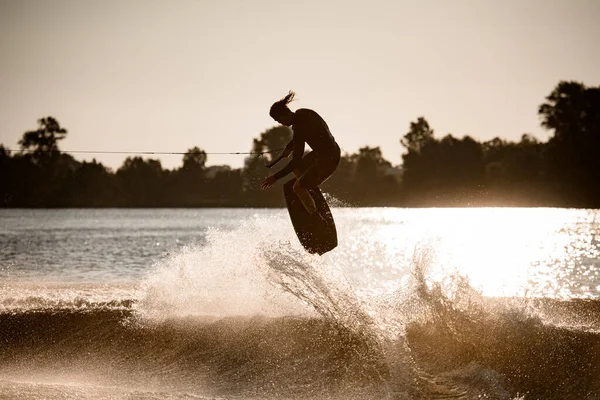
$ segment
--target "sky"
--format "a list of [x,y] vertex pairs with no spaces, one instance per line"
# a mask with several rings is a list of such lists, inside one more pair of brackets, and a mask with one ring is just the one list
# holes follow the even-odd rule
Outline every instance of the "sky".
[[[261,133],[277,124],[268,115],[269,106],[292,89],[298,94],[291,108],[312,108],[327,121],[343,152],[353,153],[363,146],[380,147],[385,158],[397,166],[404,151],[399,142],[411,122],[424,115],[438,138],[450,133],[459,137],[469,135],[481,142],[496,137],[517,141],[525,132],[545,141],[551,134],[540,127],[537,109],[560,80],[576,80],[588,86],[600,85],[600,0],[393,0],[389,1],[263,0],[0,0],[0,144],[15,150],[24,131],[37,129],[37,119],[53,115],[69,133],[59,144],[61,150],[185,152],[196,145],[208,153],[208,165],[228,164],[235,168],[243,166],[244,155],[215,155],[210,153],[247,152]],[[95,159],[116,170],[127,155],[73,154],[78,161]],[[182,155],[157,156],[165,169],[181,166]]]

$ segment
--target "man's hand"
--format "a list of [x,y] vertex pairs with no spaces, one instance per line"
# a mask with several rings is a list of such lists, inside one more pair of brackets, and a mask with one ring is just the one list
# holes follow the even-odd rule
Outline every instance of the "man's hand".
[[265,190],[271,187],[277,180],[274,175],[271,175],[266,178],[261,185],[261,187],[264,191]]

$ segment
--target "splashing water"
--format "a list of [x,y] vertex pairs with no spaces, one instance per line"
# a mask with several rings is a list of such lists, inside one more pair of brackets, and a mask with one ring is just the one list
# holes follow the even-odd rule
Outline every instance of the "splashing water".
[[[308,254],[300,247],[285,212],[261,213],[242,221],[234,228],[209,229],[201,245],[183,247],[160,259],[139,285],[44,285],[7,285],[2,303],[0,339],[3,343],[0,377],[39,376],[60,383],[60,378],[80,375],[82,384],[113,385],[154,382],[157,390],[180,390],[208,396],[271,398],[463,398],[467,399],[588,398],[600,388],[599,353],[597,302],[562,303],[523,298],[506,299],[485,297],[474,287],[465,271],[437,240],[410,239],[414,232],[387,211],[367,209],[355,216],[336,209],[339,232],[345,238],[337,249],[321,257]],[[46,390],[16,387],[15,391]],[[481,262],[480,248],[474,253]],[[413,251],[403,251],[414,244]]]
[[280,237],[282,218],[255,218],[241,222],[239,228],[233,231],[224,231],[217,229],[210,229],[206,236],[207,245],[188,247],[155,265],[155,271],[146,278],[141,285],[142,299],[135,308],[141,317],[161,320],[172,317],[195,315],[224,317],[229,316],[262,314],[270,316],[293,315],[305,315],[311,310],[282,293],[276,293],[265,277],[262,269],[264,263],[257,249],[272,248],[289,243],[290,237]]

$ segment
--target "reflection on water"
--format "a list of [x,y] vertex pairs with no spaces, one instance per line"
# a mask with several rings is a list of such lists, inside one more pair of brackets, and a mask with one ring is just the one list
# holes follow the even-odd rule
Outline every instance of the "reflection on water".
[[[561,298],[584,297],[600,297],[600,228],[597,210],[505,208],[430,209],[363,208],[333,208],[338,228],[340,247],[322,257],[324,261],[340,268],[358,291],[391,292],[409,278],[412,259],[416,250],[425,250],[432,259],[426,272],[428,279],[440,282],[455,276],[467,277],[472,286],[487,296],[539,296]],[[215,229],[225,232],[238,230],[243,221],[267,220],[250,233],[271,242],[276,238],[279,245],[300,249],[285,210],[248,209],[108,210],[0,210],[0,279],[5,280],[28,280],[54,282],[136,282],[149,272],[159,260],[185,246],[203,247],[208,230]],[[234,239],[222,252],[238,251],[247,244]],[[221,268],[218,264],[207,268]]]
[[[356,219],[361,220],[347,240],[356,262],[363,257],[372,260],[367,264],[371,274],[378,269],[391,280],[391,275],[402,275],[415,249],[425,248],[435,260],[430,264],[429,276],[434,280],[439,281],[454,274],[468,277],[471,285],[487,296],[540,296],[560,298],[583,297],[598,297],[600,293],[600,255],[598,210],[501,208],[463,209],[365,209]],[[351,218],[351,210],[339,210],[346,218]]]

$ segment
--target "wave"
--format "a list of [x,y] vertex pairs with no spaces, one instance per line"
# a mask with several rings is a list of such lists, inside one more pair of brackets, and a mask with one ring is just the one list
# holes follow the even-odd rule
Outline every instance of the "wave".
[[379,391],[385,377],[383,365],[369,352],[365,342],[351,332],[324,319],[289,317],[231,317],[219,319],[192,317],[165,320],[159,323],[147,324],[139,322],[131,311],[100,309],[84,311],[30,312],[0,315],[0,341],[3,345],[0,354],[1,375],[17,381],[32,378],[43,381],[61,381],[66,379],[96,385],[123,385],[135,388],[151,386],[156,390],[175,390],[201,393],[205,395],[258,395],[322,393]]
[[[400,393],[408,398],[474,398],[511,399],[516,397],[554,399],[595,399],[600,391],[600,337],[597,333],[547,325],[534,318],[525,318],[521,315],[488,315],[480,319],[470,318],[455,311],[441,319],[408,325],[405,336],[376,349],[367,338],[327,318],[279,317],[174,318],[155,323],[141,322],[132,310],[116,310],[108,306],[92,310],[0,313],[0,376],[11,381],[65,382],[102,387],[112,386],[157,392],[197,393],[205,396],[294,397],[392,398]],[[391,361],[395,352],[403,353],[406,347],[410,355],[413,381],[399,378],[407,364],[395,365]],[[587,304],[595,310],[599,307],[597,302]]]
[[495,394],[497,398],[570,399],[600,399],[600,302],[596,300],[575,299],[566,301],[551,299],[484,298],[469,286],[468,280],[460,276],[453,276],[452,291],[444,291],[439,283],[428,283],[423,268],[429,261],[418,260],[415,265],[414,273],[420,300],[427,308],[429,318],[407,325],[405,339],[420,370],[436,379],[456,384],[466,383],[465,393],[486,387],[485,392]]
[[[475,311],[458,307],[447,298],[431,297],[436,289],[429,290],[419,301],[431,305],[428,312],[437,315],[408,323],[402,336],[386,340],[364,328],[357,330],[355,325],[345,326],[343,320],[331,315],[316,317],[229,317],[199,316],[175,317],[154,321],[139,317],[133,305],[100,303],[84,308],[38,309],[0,313],[0,377],[12,385],[0,385],[0,393],[10,393],[16,382],[34,382],[38,391],[45,384],[68,383],[68,387],[128,388],[129,392],[177,395],[188,394],[211,397],[281,398],[391,398],[596,399],[600,390],[600,335],[587,324],[585,330],[570,326],[558,326],[546,323],[538,316],[524,314],[522,308],[507,307],[510,299],[492,301]],[[557,309],[575,319],[598,312],[600,303],[596,301],[576,301],[536,300],[536,312],[549,313]]]
[[[138,285],[4,284],[0,300],[0,397],[77,398],[229,398],[428,399],[443,398],[482,399],[600,399],[600,302],[596,300],[505,299],[484,297],[470,286],[467,277],[452,273],[437,281],[427,273],[432,264],[429,251],[415,252],[407,283],[386,294],[360,293],[344,275],[342,267],[329,258],[308,255],[291,246],[251,235],[243,230],[231,233],[209,232],[206,247],[185,249],[156,265],[154,272]],[[229,249],[237,241],[242,242],[237,248]]]

